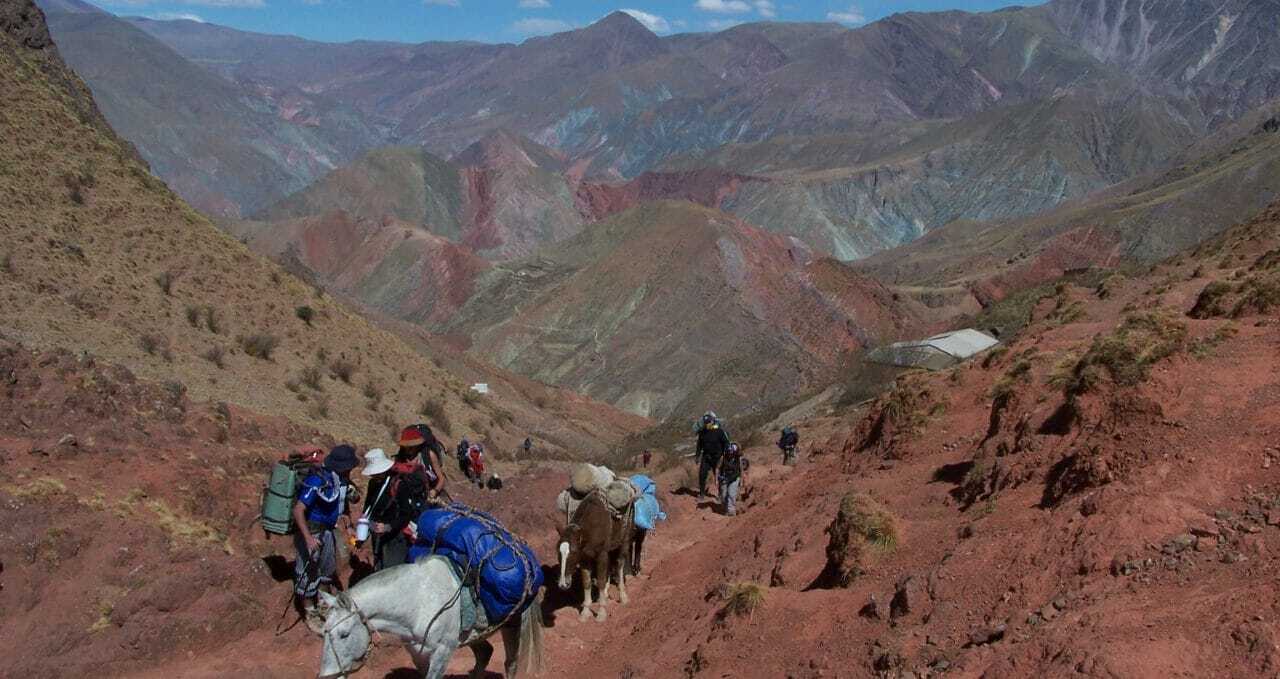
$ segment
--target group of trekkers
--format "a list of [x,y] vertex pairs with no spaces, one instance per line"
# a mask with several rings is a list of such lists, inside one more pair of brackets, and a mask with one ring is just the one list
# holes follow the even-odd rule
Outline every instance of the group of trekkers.
[[[371,449],[364,457],[362,476],[367,477],[367,487],[362,495],[351,478],[351,473],[360,463],[354,448],[344,444],[333,448],[320,464],[311,466],[301,481],[293,511],[297,557],[295,564],[295,601],[310,628],[319,630],[323,622],[316,606],[320,586],[335,586],[338,561],[338,523],[345,517],[357,536],[355,547],[360,550],[368,543],[368,563],[376,571],[405,563],[414,540],[413,522],[426,507],[450,503],[441,461],[445,449],[427,424],[414,424],[400,431],[396,455],[390,457],[381,449]],[[363,501],[363,513],[356,522],[351,519],[351,506]]]
[[[720,418],[711,410],[702,416],[697,429],[694,457],[698,464],[698,503],[706,500],[709,478],[714,478],[717,484],[718,498],[723,512],[728,516],[736,516],[739,496],[745,485],[747,471],[751,463],[738,444],[732,441]],[[799,436],[793,427],[784,427],[776,445],[783,453],[784,465],[794,465]]]
[[[317,603],[320,587],[338,588],[339,524],[344,518],[355,536],[349,543],[375,572],[407,563],[417,537],[415,523],[427,508],[451,505],[442,460],[446,449],[427,424],[414,424],[400,431],[394,457],[376,447],[364,455],[362,474],[368,481],[362,494],[350,476],[361,461],[352,445],[337,445],[326,456],[318,447],[305,451],[306,471],[296,489],[296,501],[292,507],[293,538],[297,553],[295,564],[295,602],[307,625],[319,634],[325,624]],[[725,514],[734,517],[750,463],[714,412],[708,411],[701,419],[696,434],[699,502],[706,500],[709,477],[716,480],[720,505]],[[465,478],[483,488],[499,489],[502,482],[496,473],[489,476],[486,485],[484,447],[465,438],[456,447],[457,463]],[[777,443],[786,464],[794,464],[799,435],[788,426]],[[352,505],[364,504],[359,519],[352,520]],[[531,441],[527,438],[521,447],[526,454],[530,451]]]

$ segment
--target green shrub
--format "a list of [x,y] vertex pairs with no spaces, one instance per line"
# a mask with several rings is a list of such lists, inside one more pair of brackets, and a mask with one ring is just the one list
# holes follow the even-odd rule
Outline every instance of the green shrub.
[[1239,331],[1238,325],[1229,322],[1219,328],[1209,336],[1193,341],[1190,345],[1188,352],[1197,359],[1204,359],[1211,355],[1220,344],[1236,336]]
[[1106,375],[1117,385],[1130,386],[1139,384],[1148,379],[1150,368],[1156,363],[1184,349],[1187,335],[1186,324],[1171,314],[1160,311],[1147,311],[1128,316],[1120,326],[1108,334],[1098,336],[1089,349],[1076,365],[1066,389],[1068,397],[1089,392]]
[[271,360],[272,354],[278,347],[280,343],[279,338],[274,335],[266,333],[256,333],[251,335],[239,337],[239,342],[242,349],[249,356],[263,360]]
[[1276,277],[1263,278],[1259,277],[1250,277],[1243,282],[1238,290],[1242,295],[1232,312],[1232,316],[1237,318],[1254,313],[1265,314],[1275,307],[1280,305],[1280,280]]
[[315,312],[313,308],[309,306],[304,305],[302,306],[298,306],[295,310],[296,317],[301,320],[309,326],[311,326],[312,322],[315,317]]
[[1201,291],[1194,306],[1187,314],[1191,317],[1197,319],[1204,319],[1224,316],[1228,313],[1224,305],[1226,298],[1234,292],[1234,286],[1224,281],[1213,281],[1206,285]]

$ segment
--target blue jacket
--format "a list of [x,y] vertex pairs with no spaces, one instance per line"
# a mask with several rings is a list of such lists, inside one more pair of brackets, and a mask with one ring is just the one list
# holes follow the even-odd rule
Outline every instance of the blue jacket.
[[306,508],[305,516],[308,521],[329,528],[335,527],[344,509],[345,499],[345,487],[338,475],[330,471],[313,472],[306,477],[299,492],[298,499]]

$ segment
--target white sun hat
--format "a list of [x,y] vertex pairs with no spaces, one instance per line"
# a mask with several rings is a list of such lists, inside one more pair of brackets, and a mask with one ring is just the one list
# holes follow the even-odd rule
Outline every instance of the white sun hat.
[[381,448],[376,448],[369,451],[365,456],[365,465],[362,471],[362,475],[367,476],[372,476],[386,472],[393,466],[392,460],[388,458],[385,452]]

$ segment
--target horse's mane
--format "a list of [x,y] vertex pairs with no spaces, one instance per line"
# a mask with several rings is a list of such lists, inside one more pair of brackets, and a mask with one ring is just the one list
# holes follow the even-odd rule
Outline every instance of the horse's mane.
[[344,597],[348,599],[358,591],[362,589],[366,589],[382,583],[382,581],[387,580],[401,576],[403,570],[418,565],[424,562],[416,562],[413,564],[404,564],[388,568],[378,571],[366,576],[338,597],[339,602],[345,604]]

